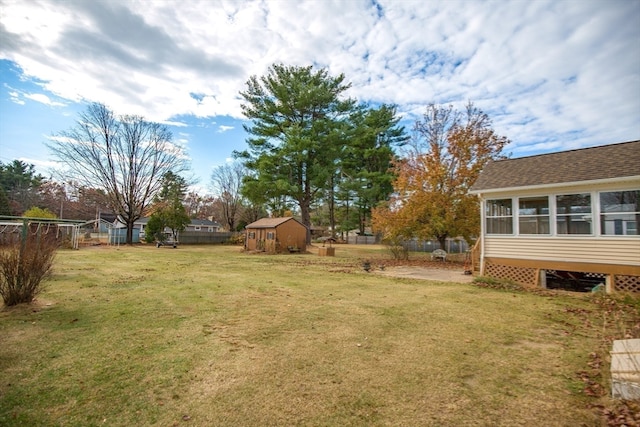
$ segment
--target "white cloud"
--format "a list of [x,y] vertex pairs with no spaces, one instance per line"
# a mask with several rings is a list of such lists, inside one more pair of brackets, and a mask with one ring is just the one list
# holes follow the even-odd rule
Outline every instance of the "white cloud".
[[[26,75],[40,79],[43,90],[67,101],[101,101],[120,113],[137,114],[178,127],[186,124],[178,116],[242,118],[239,93],[251,75],[262,75],[273,62],[297,65],[313,64],[328,68],[332,74],[343,73],[353,85],[348,93],[362,101],[395,103],[408,120],[420,114],[428,102],[463,104],[469,99],[490,114],[498,131],[512,139],[515,147],[548,147],[561,141],[590,145],[640,137],[637,119],[640,113],[640,29],[640,2],[623,0],[599,1],[456,1],[426,2],[419,0],[265,2],[260,0],[246,1],[196,2],[115,0],[108,2],[2,2],[0,57],[17,62]],[[41,93],[10,97],[16,104],[27,98],[49,105],[62,105]],[[218,126],[219,131],[231,130],[231,126]]]
[[218,131],[219,133],[223,133],[230,130],[234,129],[234,126],[230,126],[220,125],[218,129],[219,129]]
[[65,106],[65,104],[60,102],[52,101],[48,96],[44,94],[37,93],[35,94],[24,94],[25,98],[33,100],[49,106]]
[[20,98],[20,94],[19,93],[15,91],[11,91],[10,93],[9,91],[10,100],[14,103],[21,105],[25,105],[25,101]]

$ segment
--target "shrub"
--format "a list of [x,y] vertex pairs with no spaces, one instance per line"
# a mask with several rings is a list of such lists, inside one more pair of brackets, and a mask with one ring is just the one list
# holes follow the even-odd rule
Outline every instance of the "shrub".
[[14,234],[7,244],[0,248],[0,294],[6,306],[11,306],[23,303],[30,303],[43,290],[42,281],[50,275],[53,262],[58,245],[55,236],[28,232],[25,239],[18,233]]

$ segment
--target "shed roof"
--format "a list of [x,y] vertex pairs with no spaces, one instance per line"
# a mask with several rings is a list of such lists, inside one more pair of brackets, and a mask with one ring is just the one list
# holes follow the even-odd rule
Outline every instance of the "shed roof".
[[305,227],[307,227],[292,217],[278,217],[274,218],[263,218],[256,221],[248,225],[244,228],[274,228],[288,221],[292,220],[296,222]]
[[472,194],[488,190],[540,186],[584,181],[601,180],[640,176],[640,140],[627,142],[519,158],[493,161],[487,164],[471,189]]

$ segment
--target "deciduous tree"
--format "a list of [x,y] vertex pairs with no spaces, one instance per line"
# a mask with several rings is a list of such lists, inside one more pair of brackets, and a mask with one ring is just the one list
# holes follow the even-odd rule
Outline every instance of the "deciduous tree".
[[220,203],[221,211],[221,218],[224,222],[226,228],[230,231],[236,231],[236,227],[242,206],[242,199],[241,188],[243,179],[247,174],[246,168],[240,163],[232,163],[219,166],[213,170],[211,177],[211,184]]
[[57,215],[46,208],[35,207],[31,207],[23,213],[23,217],[42,219],[53,219],[57,218]]
[[144,213],[161,187],[161,179],[168,172],[180,173],[188,168],[182,150],[172,143],[172,135],[166,126],[148,121],[139,116],[117,116],[103,104],[93,103],[82,113],[72,129],[58,133],[48,145],[54,156],[64,169],[63,176],[79,182],[84,187],[103,189],[107,195],[110,207],[127,226],[127,243],[132,243],[133,225]]
[[416,121],[414,128],[415,134],[404,157],[395,163],[397,178],[394,183],[394,194],[389,202],[375,209],[373,216],[375,229],[382,232],[388,240],[417,237],[427,239],[436,238],[443,249],[448,237],[462,236],[468,241],[479,233],[480,222],[477,198],[467,193],[486,163],[493,159],[500,158],[502,150],[509,141],[506,137],[497,135],[492,128],[492,122],[488,115],[469,102],[462,112],[451,107],[429,105],[421,119]]

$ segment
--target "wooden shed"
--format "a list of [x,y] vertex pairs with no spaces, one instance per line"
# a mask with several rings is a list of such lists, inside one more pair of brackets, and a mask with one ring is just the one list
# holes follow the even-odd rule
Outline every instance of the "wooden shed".
[[546,287],[550,279],[589,280],[596,285],[602,283],[609,292],[616,290],[640,292],[640,141],[629,142],[491,162],[484,169],[471,190],[481,201],[482,235],[478,246],[481,274],[515,281],[520,283]]
[[245,249],[251,251],[263,251],[271,253],[306,252],[306,247],[307,227],[292,217],[279,217],[277,218],[263,218],[250,224],[245,227],[246,232]]

